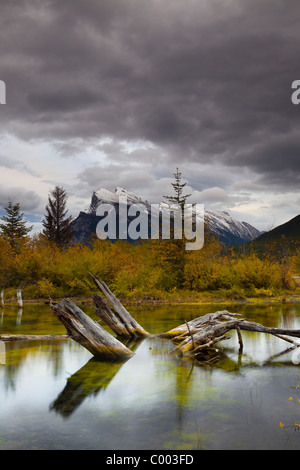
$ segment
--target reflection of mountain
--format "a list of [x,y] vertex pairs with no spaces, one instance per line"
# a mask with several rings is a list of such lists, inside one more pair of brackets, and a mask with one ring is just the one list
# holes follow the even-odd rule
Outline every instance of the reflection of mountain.
[[[116,188],[115,192],[111,192],[103,188],[93,193],[90,206],[88,210],[80,213],[73,223],[73,228],[75,233],[74,237],[74,241],[84,241],[95,235],[97,225],[101,218],[96,213],[100,204],[110,204],[115,208],[117,219],[119,216],[119,197],[127,198],[127,203],[128,207],[132,204],[142,204],[146,211],[150,214],[151,208],[151,204],[147,201],[132,193],[122,188]],[[208,232],[217,237],[226,245],[239,245],[254,239],[261,234],[259,231],[249,224],[245,222],[240,222],[232,218],[227,212],[219,211],[205,210],[205,227]],[[161,217],[161,213],[169,214],[170,210],[168,204],[164,203],[160,203],[155,217]],[[127,216],[127,225],[132,218]],[[150,216],[149,218],[149,233],[150,231]]]

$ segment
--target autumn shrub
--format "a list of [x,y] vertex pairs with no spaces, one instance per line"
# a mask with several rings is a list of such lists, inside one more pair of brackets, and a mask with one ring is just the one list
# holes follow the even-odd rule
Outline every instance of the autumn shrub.
[[293,284],[291,271],[288,267],[288,265],[285,266],[281,263],[267,258],[262,259],[254,253],[247,256],[243,256],[237,260],[232,266],[236,284],[240,285],[245,288],[266,289],[270,288],[272,289],[291,288]]
[[125,297],[170,298],[193,297],[199,293],[204,296],[213,291],[215,298],[221,297],[225,298],[266,297],[285,289],[293,289],[293,275],[300,267],[300,252],[293,258],[293,263],[287,258],[277,259],[268,255],[263,258],[254,252],[239,254],[233,250],[226,249],[213,237],[207,237],[203,249],[196,251],[183,251],[182,244],[166,240],[152,240],[132,245],[123,240],[115,243],[96,239],[90,244],[77,243],[60,249],[40,235],[33,238],[17,253],[0,237],[0,287],[22,287],[27,298],[31,298],[90,295],[97,290],[88,272],[90,272],[102,279],[113,289],[116,294]]
[[254,253],[248,256],[242,256],[233,263],[232,268],[233,273],[236,284],[248,288],[253,286],[255,288],[265,288],[269,286],[279,287],[281,282],[280,275],[278,268],[274,263],[259,259]]
[[1,237],[0,240],[0,285],[2,288],[10,284],[12,280],[15,255],[11,246],[5,239]]
[[184,278],[185,276],[185,285],[188,289],[203,291],[207,290],[230,289],[233,284],[233,277],[231,269],[231,262],[229,257],[222,253],[222,248],[219,242],[214,237],[209,237],[201,250],[196,251],[192,251],[187,254],[187,261],[185,265]]
[[294,256],[293,263],[294,271],[296,275],[300,276],[300,249],[298,249],[295,254]]

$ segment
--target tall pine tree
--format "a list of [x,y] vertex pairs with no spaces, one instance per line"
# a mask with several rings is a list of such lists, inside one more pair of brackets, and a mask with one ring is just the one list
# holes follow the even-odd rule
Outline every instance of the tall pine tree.
[[175,192],[175,196],[162,196],[166,199],[171,203],[176,204],[180,206],[182,210],[184,209],[184,205],[191,194],[183,194],[184,187],[186,186],[186,183],[182,183],[182,175],[177,166],[176,173],[173,174],[175,181],[171,183]]
[[62,187],[56,186],[52,191],[51,189],[48,199],[48,203],[46,207],[46,211],[45,220],[42,221],[44,228],[43,233],[49,241],[56,243],[60,247],[67,245],[71,241],[72,235],[72,217],[67,215],[68,211],[66,208],[66,203],[68,197],[66,191]]
[[0,224],[0,232],[1,236],[6,239],[13,249],[17,251],[26,239],[29,233],[32,229],[32,226],[28,227],[26,226],[26,222],[23,218],[24,214],[20,212],[20,203],[15,203],[9,200],[8,205],[5,209],[7,214],[0,219],[5,223]]
[[[174,180],[171,184],[174,190],[175,194],[171,196],[163,196],[170,204],[179,206],[181,210],[182,224],[182,231],[180,239],[175,239],[174,227],[171,226],[171,232],[173,232],[173,237],[171,234],[171,239],[164,242],[160,247],[164,252],[162,255],[169,264],[169,268],[174,280],[175,286],[181,288],[183,287],[183,276],[186,260],[186,256],[184,232],[184,207],[187,200],[191,194],[184,194],[184,189],[187,184],[182,182],[182,175],[177,166],[175,174],[173,174]],[[172,217],[171,219],[171,225],[172,223]]]

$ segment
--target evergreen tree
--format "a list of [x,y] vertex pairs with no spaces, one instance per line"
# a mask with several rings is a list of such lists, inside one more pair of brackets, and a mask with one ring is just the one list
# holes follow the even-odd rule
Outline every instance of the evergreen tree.
[[[184,194],[184,189],[187,184],[182,182],[182,175],[177,166],[176,172],[174,174],[174,182],[171,183],[176,194],[172,196],[163,196],[169,203],[177,205],[181,208],[182,226],[182,230],[181,239],[174,239],[174,227],[170,226],[173,233],[173,238],[171,234],[171,240],[166,241],[161,248],[163,248],[166,261],[170,263],[169,265],[170,273],[172,274],[174,281],[176,287],[182,288],[184,283],[183,276],[186,260],[186,256],[184,232],[184,206],[188,198],[192,194]],[[171,225],[172,223],[172,217],[171,219]]]
[[23,218],[24,213],[20,213],[20,203],[15,203],[9,200],[8,205],[5,209],[7,214],[0,219],[5,223],[0,225],[1,234],[8,242],[14,250],[18,250],[21,245],[26,239],[29,233],[32,229],[32,226],[26,228],[26,222]]
[[43,233],[49,241],[56,243],[60,247],[67,245],[71,241],[72,235],[72,216],[67,216],[68,210],[66,209],[67,193],[62,187],[56,186],[52,191],[51,189],[48,199],[48,203],[46,207],[46,211],[45,220],[42,221],[44,228]]
[[177,167],[176,171],[177,172],[173,174],[175,181],[171,183],[173,187],[175,192],[175,196],[162,196],[166,199],[171,203],[181,205],[179,206],[183,209],[186,202],[186,201],[191,194],[183,194],[184,187],[186,186],[186,183],[182,183],[182,174]]

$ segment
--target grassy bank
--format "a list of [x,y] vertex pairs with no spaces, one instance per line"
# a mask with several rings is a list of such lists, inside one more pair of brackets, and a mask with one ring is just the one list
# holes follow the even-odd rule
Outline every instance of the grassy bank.
[[[158,305],[167,304],[171,305],[180,304],[191,305],[216,304],[236,304],[253,303],[257,304],[262,303],[283,303],[300,302],[300,287],[294,288],[296,289],[283,291],[277,294],[273,294],[267,291],[255,296],[244,296],[235,289],[226,291],[210,292],[199,292],[182,290],[178,290],[171,292],[156,291],[155,293],[136,293],[132,292],[127,295],[118,295],[124,305]],[[67,297],[72,299],[75,303],[82,304],[92,304],[92,294],[97,292],[96,288],[90,291],[90,295],[74,295],[70,292],[63,296],[55,297],[51,297],[51,301],[57,302]],[[29,298],[23,295],[23,304],[37,304],[50,304],[50,297]],[[5,305],[18,306],[15,289],[10,289],[6,292]]]

